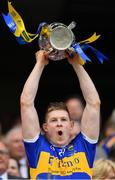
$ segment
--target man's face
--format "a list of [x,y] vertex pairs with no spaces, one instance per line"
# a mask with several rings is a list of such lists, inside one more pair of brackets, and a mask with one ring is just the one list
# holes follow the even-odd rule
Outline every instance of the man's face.
[[77,99],[73,98],[73,99],[68,100],[66,104],[67,107],[70,115],[71,120],[76,121],[80,121],[83,113],[83,108],[81,103],[79,99]]
[[18,165],[16,160],[11,158],[9,160],[8,171],[7,169],[8,174],[12,175],[13,176],[20,176],[19,173]]
[[10,142],[9,141],[8,146],[10,153],[11,157],[16,158],[14,159],[19,160],[24,157],[25,153],[23,142],[22,132],[19,128],[19,130],[14,131],[11,133],[9,138]]
[[73,125],[69,118],[68,112],[64,110],[55,110],[50,112],[49,112],[47,116],[47,120],[46,123],[44,123],[43,127],[46,135],[50,142],[55,145],[57,146],[61,146],[66,145],[69,143],[70,139],[70,133],[72,129]]
[[7,149],[5,145],[1,142],[0,143],[0,175],[1,175],[7,171],[9,160],[9,154]]

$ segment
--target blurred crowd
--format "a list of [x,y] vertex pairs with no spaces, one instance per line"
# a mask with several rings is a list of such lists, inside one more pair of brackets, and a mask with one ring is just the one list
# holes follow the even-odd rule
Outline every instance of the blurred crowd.
[[[0,141],[0,178],[2,174],[3,175],[2,179],[27,179],[29,178],[28,163],[26,158],[25,151],[23,143],[22,130],[21,125],[19,122],[13,126],[6,134],[1,134]],[[8,178],[5,178],[6,177]]]

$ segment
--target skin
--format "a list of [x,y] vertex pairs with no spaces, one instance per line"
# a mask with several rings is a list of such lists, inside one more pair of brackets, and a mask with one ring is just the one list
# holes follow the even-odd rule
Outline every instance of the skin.
[[[39,51],[35,54],[36,58],[36,63],[32,71],[25,84],[20,98],[21,112],[22,128],[23,134],[23,138],[26,139],[31,139],[35,137],[36,135],[40,133],[40,129],[39,118],[36,110],[34,105],[34,101],[37,91],[39,83],[40,78],[44,68],[48,63],[48,53],[44,51],[40,50],[42,51]],[[34,86],[33,84],[34,82]]]
[[80,100],[73,98],[71,99],[69,99],[66,103],[66,105],[68,109],[70,116],[70,117],[72,121],[78,121],[78,123],[81,119],[83,112],[83,108],[81,104]]
[[71,132],[71,134],[72,140],[81,130],[81,126],[80,128],[81,124],[81,120],[84,108],[83,110],[83,108],[79,99],[73,98],[69,99],[66,103],[66,105],[68,109],[70,116],[71,120],[75,123],[72,124],[74,124],[73,128]]
[[[67,111],[61,110],[57,110],[53,111],[50,111],[52,112],[48,113],[47,121],[46,122],[43,126],[43,128],[45,132],[46,136],[52,144],[55,144],[57,146],[62,146],[68,144],[68,142],[70,138],[70,133],[68,133],[72,130],[73,126],[72,121],[70,121],[69,116]],[[58,132],[61,131],[62,133],[62,135],[59,135]]]
[[9,160],[9,153],[7,148],[4,143],[0,142],[0,175],[1,175],[7,171]]
[[108,137],[115,133],[115,128],[113,127],[114,128],[110,127],[107,127],[106,131],[105,132],[105,137]]
[[19,128],[15,128],[10,131],[7,135],[6,137],[6,141],[10,154],[11,157],[17,159],[15,160],[19,160],[25,156],[25,152],[23,142],[22,131],[21,127]]
[[[23,135],[24,139],[31,139],[35,137],[36,135],[40,133],[40,129],[39,118],[36,109],[34,105],[34,101],[36,96],[39,84],[40,78],[42,74],[43,70],[48,63],[48,53],[42,50],[41,50],[36,53],[36,63],[25,84],[22,92],[20,100],[21,108],[21,117],[22,121]],[[83,112],[83,115],[81,121],[81,131],[88,137],[93,140],[97,139],[99,135],[100,119],[100,101],[99,96],[95,87],[91,79],[88,74],[85,70],[82,65],[79,64],[77,60],[79,60],[80,57],[77,55],[72,59],[71,60],[68,56],[68,61],[73,68],[79,80],[80,85],[84,98],[86,102],[86,106]],[[50,128],[47,128],[47,132],[46,136],[51,140],[50,132]],[[61,145],[66,145],[66,138],[64,135],[63,138]],[[69,137],[71,133],[72,132],[67,132],[67,137]],[[54,142],[55,144],[58,142]]]
[[72,59],[68,57],[68,60],[69,62],[72,66],[79,80],[81,90],[84,98],[86,102],[86,105],[84,109],[81,121],[81,132],[82,132],[88,137],[91,139],[98,139],[99,135],[100,123],[100,100],[99,95],[90,77],[86,71],[85,70],[83,66],[82,66],[78,63],[80,59],[79,55],[75,55]]
[[18,165],[16,160],[11,158],[9,159],[8,170],[7,169],[8,174],[9,174],[13,176],[15,176],[19,177],[20,176],[19,173]]
[[115,179],[115,170],[111,170],[107,176],[106,175],[105,180],[111,179]]

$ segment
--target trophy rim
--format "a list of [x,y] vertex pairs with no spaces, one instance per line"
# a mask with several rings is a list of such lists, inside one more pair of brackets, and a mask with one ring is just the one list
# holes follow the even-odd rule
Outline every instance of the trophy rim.
[[[74,36],[73,32],[69,29],[68,28],[68,27],[62,24],[63,25],[59,25],[53,29],[52,30],[50,33],[50,37],[49,40],[53,48],[55,48],[57,50],[65,50],[69,48],[74,40]],[[59,31],[57,29],[61,28],[60,27],[64,29],[66,29],[66,31],[68,31],[71,36],[71,40],[69,37],[70,41],[65,47],[60,47],[60,48],[56,46],[56,44],[52,42],[52,35],[55,31]],[[55,37],[55,36],[54,35],[54,37]]]

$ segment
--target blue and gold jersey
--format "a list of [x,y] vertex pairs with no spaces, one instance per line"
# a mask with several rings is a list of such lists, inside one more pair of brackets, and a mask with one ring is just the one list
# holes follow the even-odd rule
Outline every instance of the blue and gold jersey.
[[92,175],[92,169],[95,155],[96,147],[96,143],[89,142],[86,138],[81,132],[70,144],[62,148],[56,147],[54,146],[50,143],[48,141],[44,135],[40,135],[35,141],[36,142],[28,142],[24,141],[25,147],[26,152],[29,163],[30,169],[30,175],[32,179],[83,179],[91,179]]

